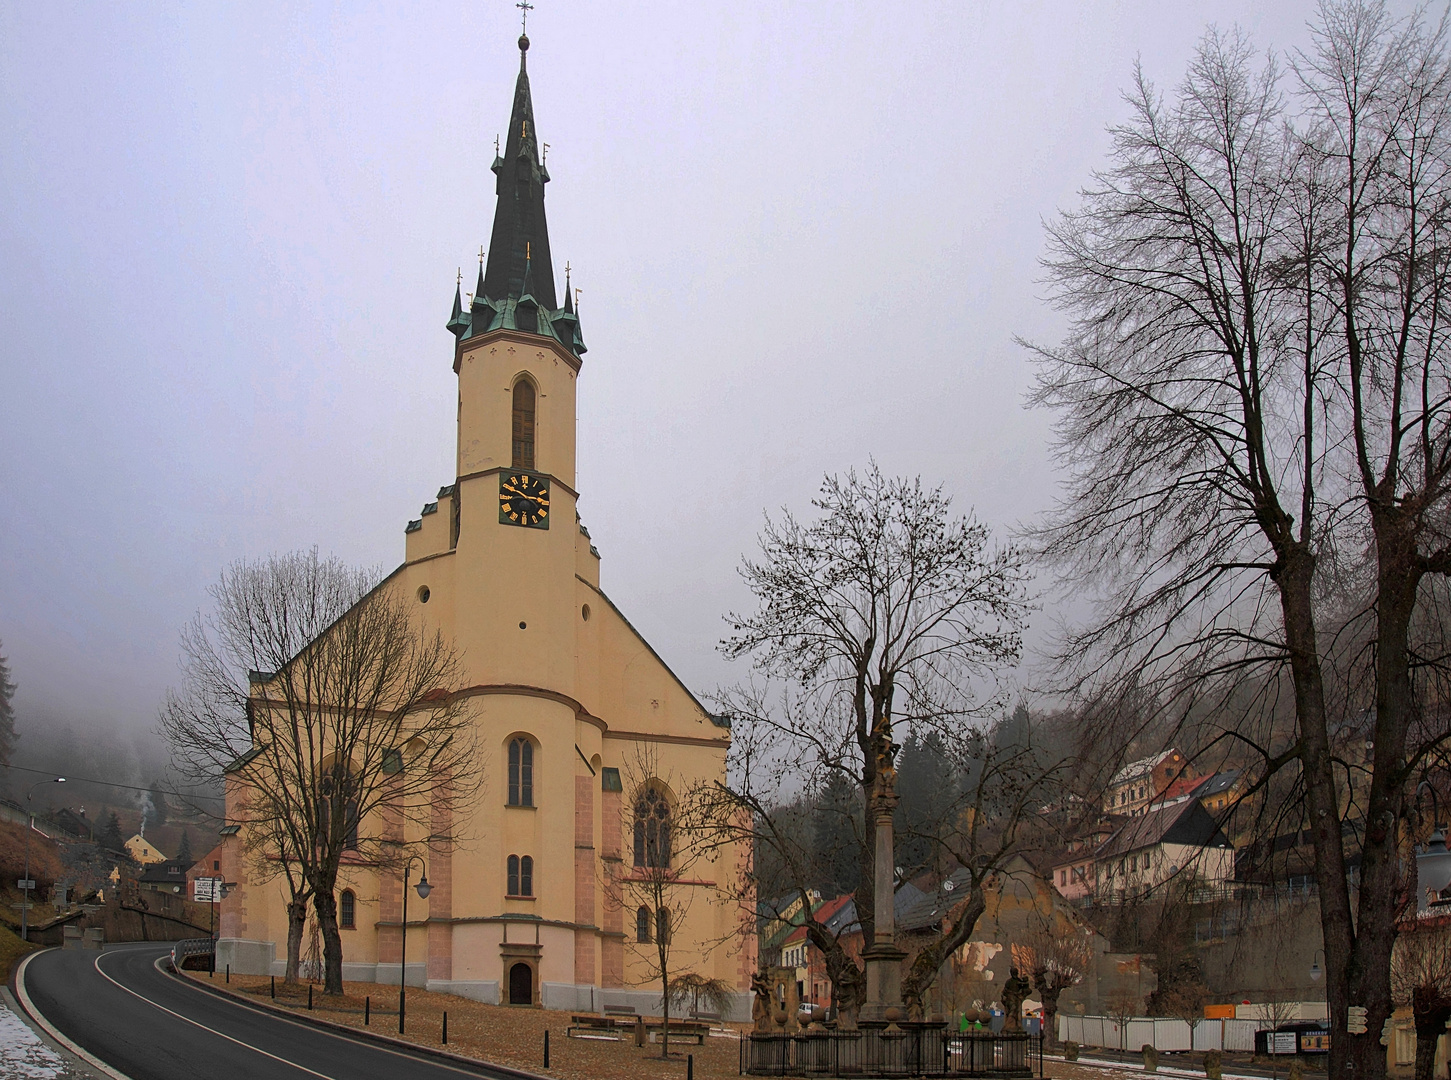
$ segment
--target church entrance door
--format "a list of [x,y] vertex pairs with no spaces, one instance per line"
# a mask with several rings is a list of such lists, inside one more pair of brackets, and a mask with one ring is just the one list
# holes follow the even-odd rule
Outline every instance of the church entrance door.
[[533,973],[530,965],[520,962],[513,965],[510,970],[509,977],[509,1005],[530,1005],[534,1004],[533,985]]

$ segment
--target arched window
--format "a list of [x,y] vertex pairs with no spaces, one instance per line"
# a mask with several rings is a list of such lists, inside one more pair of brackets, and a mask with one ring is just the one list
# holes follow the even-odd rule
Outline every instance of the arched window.
[[634,811],[634,866],[644,868],[668,868],[671,860],[670,838],[669,805],[664,796],[658,789],[652,786],[646,789],[637,800]]
[[339,899],[339,926],[343,929],[354,929],[356,924],[356,903],[355,894],[350,890],[344,890]]
[[638,943],[648,943],[652,942],[651,929],[651,915],[648,907],[640,906],[636,914],[636,931]]
[[512,465],[515,469],[535,469],[535,389],[528,379],[521,378],[516,383],[513,390],[512,436]]
[[532,742],[526,738],[518,737],[510,741],[508,751],[508,805],[517,806],[533,806],[533,762],[534,752]]
[[519,895],[519,881],[520,861],[518,855],[509,855],[507,859],[507,884],[506,889],[507,895],[514,896]]
[[658,940],[667,945],[670,941],[671,925],[669,909],[661,908],[656,912],[656,931]]
[[533,896],[532,886],[533,860],[531,856],[524,855],[520,860],[520,879],[518,896]]

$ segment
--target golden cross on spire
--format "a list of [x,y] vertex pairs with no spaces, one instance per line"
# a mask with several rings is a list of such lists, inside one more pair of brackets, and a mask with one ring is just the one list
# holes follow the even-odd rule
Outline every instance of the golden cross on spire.
[[565,267],[567,276],[571,273],[571,266],[568,260]]
[[457,284],[461,286],[462,275],[461,272],[461,265],[458,269],[457,280]]
[[521,29],[521,33],[527,33],[527,16],[529,11],[533,9],[534,5],[524,0],[520,0],[514,5],[522,11]]
[[484,262],[485,252],[485,248],[481,245],[478,256],[479,261],[481,268]]
[[500,146],[500,138],[496,133],[495,147],[496,153],[496,158],[499,154]]

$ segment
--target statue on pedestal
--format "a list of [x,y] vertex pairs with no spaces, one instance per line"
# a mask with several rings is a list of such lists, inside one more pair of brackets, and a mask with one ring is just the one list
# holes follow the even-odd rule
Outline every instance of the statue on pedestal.
[[1005,1015],[1004,1031],[1022,1031],[1021,1019],[1022,1005],[1032,990],[1031,984],[1022,976],[1017,968],[1010,968],[1010,977],[1004,984],[1001,994]]

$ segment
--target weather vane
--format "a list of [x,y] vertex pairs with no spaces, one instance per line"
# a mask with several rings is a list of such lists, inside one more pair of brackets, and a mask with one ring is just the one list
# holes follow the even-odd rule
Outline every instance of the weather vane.
[[485,248],[481,245],[478,257],[479,259],[480,266],[482,266],[484,261],[485,253]]
[[461,265],[458,269],[457,280],[457,284],[461,286],[462,275],[461,272]]
[[543,153],[543,161],[547,164],[547,155],[549,147],[549,143],[542,143]]
[[535,6],[525,0],[520,0],[515,6],[519,8],[522,12],[521,29],[521,33],[527,34],[527,17],[528,13]]

